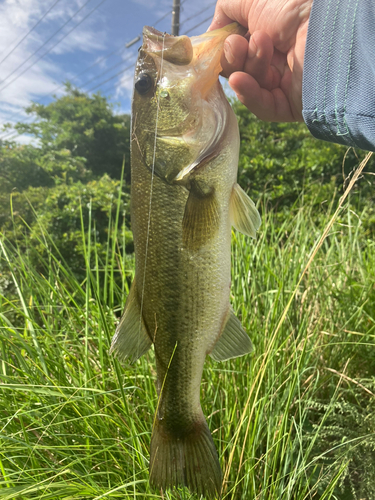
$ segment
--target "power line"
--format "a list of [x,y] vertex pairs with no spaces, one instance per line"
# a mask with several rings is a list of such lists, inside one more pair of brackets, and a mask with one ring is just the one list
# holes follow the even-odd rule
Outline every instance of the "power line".
[[197,28],[212,18],[212,15],[211,15],[205,19],[198,24],[194,26],[188,30],[183,33],[185,35],[186,35],[191,32],[195,29]]
[[[130,66],[122,70],[103,82],[94,87],[86,92],[90,92],[95,89],[113,79],[117,76],[123,73],[132,67],[133,66]],[[172,13],[172,9],[158,19],[153,23],[153,26],[155,26],[163,20],[170,14]],[[99,75],[100,76],[108,72],[116,66],[117,65],[113,66],[108,70],[107,70]],[[80,86],[80,87],[84,87],[89,82],[85,82],[87,83]],[[183,0],[180,5],[182,5],[187,0]],[[93,66],[92,64],[88,69],[97,64],[96,62]],[[80,75],[83,73],[82,71]],[[118,51],[119,49],[115,50]],[[121,64],[120,62],[118,65]],[[139,37],[141,36],[140,34]],[[95,79],[94,77],[93,80]],[[109,87],[112,88],[114,87]]]
[[[56,46],[84,21],[101,5],[107,0],[103,0],[93,9],[78,23],[69,31],[56,43],[47,51],[43,54],[15,78],[6,85],[0,89],[0,92],[6,88],[35,64]],[[92,0],[88,0],[74,15],[70,17],[70,18],[59,30],[55,32],[53,36],[61,30],[72,18],[76,16],[83,7],[88,4]],[[14,114],[7,120],[11,120],[14,116],[18,116],[23,113],[21,112]],[[43,46],[48,42],[45,42],[34,54]]]
[[[72,77],[70,80],[74,80],[78,78],[80,76],[85,73],[90,69],[94,67],[102,62],[106,59],[123,49],[124,49],[124,44],[123,44],[118,48],[103,56],[98,60],[86,68],[82,71]],[[56,88],[51,92],[54,93],[61,89],[64,85],[64,83],[63,83]]]
[[[128,48],[126,42],[123,44],[118,48],[106,54],[89,66],[87,67],[82,71],[73,76],[70,80],[74,80],[92,68],[99,64],[113,55],[118,52],[124,49],[124,48]],[[167,12],[153,23],[153,26],[155,26],[162,21],[169,15],[173,12],[170,10]],[[64,85],[64,83],[62,83],[62,84],[55,88],[52,93],[54,93],[61,89]],[[86,83],[80,86],[81,87],[85,86],[85,85],[90,82],[86,82]],[[98,76],[100,76],[104,73],[102,73]],[[139,37],[142,35],[138,35]],[[109,69],[113,69],[113,66],[112,68]]]
[[[7,131],[6,130],[2,132],[4,135],[0,137],[0,140],[4,140],[5,139],[9,136],[17,135],[18,133],[19,132],[14,132],[16,128],[12,127],[13,128]],[[27,123],[32,121],[33,117],[32,115],[27,115],[22,122],[23,123]],[[17,116],[22,115],[22,111],[18,113]],[[34,120],[35,122],[35,119]]]
[[173,12],[173,10],[171,10],[169,11],[160,18],[154,23],[152,24],[155,26],[160,22],[166,18],[167,16]]
[[[135,67],[133,62],[132,64],[128,66],[114,75],[88,90],[87,93],[92,91],[117,77],[118,76]],[[4,134],[1,138],[0,136],[0,140],[5,140],[5,139],[9,140],[13,137],[14,137],[19,134],[18,133],[14,133],[14,129]],[[124,80],[126,81],[133,77],[132,76],[131,74],[129,77]],[[114,86],[109,88],[111,89],[115,87],[116,87],[116,85]],[[98,75],[97,77],[98,77],[102,75]],[[18,115],[20,114],[22,113],[18,113]],[[36,119],[35,117],[34,122]]]
[[56,0],[55,2],[45,13],[37,22],[24,36],[8,54],[0,61],[0,65],[7,59],[29,35],[44,19],[48,14],[57,4],[61,0]]
[[86,86],[93,81],[107,73],[108,73],[113,69],[119,66],[133,57],[133,54],[129,54],[129,56],[107,69],[98,75],[95,76],[89,80],[79,86],[82,88]]
[[213,2],[206,7],[200,11],[189,17],[183,20],[181,24],[180,22],[180,27],[185,24],[189,21],[197,17],[201,14],[208,10],[209,9],[217,3],[215,2]]
[[4,141],[5,140],[9,141],[14,137],[20,134],[17,133],[19,132],[14,132],[14,130],[5,135],[1,137],[0,136],[0,141]]
[[18,111],[15,111],[11,114],[9,118],[4,120],[0,123],[0,125],[7,123],[15,117],[17,117],[23,114],[24,110],[24,108],[20,108],[22,109]]
[[[114,65],[111,68],[107,69],[103,72],[90,80],[85,82],[84,84],[80,85],[80,88],[85,87],[89,83],[99,77],[107,73],[116,67],[120,65],[125,61],[131,58],[131,56],[121,61],[121,62]],[[103,82],[88,90],[87,93],[92,91],[111,80],[117,76],[130,69],[133,65],[120,71]],[[95,63],[90,66],[85,70],[72,78],[74,79],[84,73],[92,67],[96,65],[100,62],[116,52],[118,52],[122,47],[113,51],[102,58]],[[166,18],[170,14],[173,12],[170,10],[156,20],[152,25],[155,26]],[[125,48],[129,48],[126,45],[125,43]],[[141,34],[137,36],[141,37]],[[180,4],[184,3],[185,0]]]
[[[126,82],[127,81],[128,81],[133,78],[133,75],[130,75],[124,79],[122,83]],[[113,85],[106,90],[106,92],[108,92],[113,89],[117,87],[117,83],[114,85]]]
[[[35,64],[75,29],[105,1],[103,0],[85,17],[54,45],[36,60],[36,61],[10,82],[2,88],[0,90],[3,90],[14,81]],[[85,73],[90,69],[117,52],[123,48],[122,46],[110,52],[88,67],[84,70],[77,74],[72,78],[73,80]],[[132,64],[93,87],[86,92],[90,92],[110,81],[134,67],[134,64]],[[108,72],[115,67],[123,63],[128,58],[113,66],[85,83],[78,88],[85,86],[85,85]],[[172,11],[171,9],[154,22],[152,26],[155,26],[166,18]],[[53,37],[74,17],[78,14],[80,10],[92,0],[88,0],[58,31],[54,33]],[[46,45],[51,38],[50,38],[36,51],[35,51],[33,55]],[[12,132],[7,132],[1,139],[10,135],[12,135]],[[62,84],[53,91],[55,92],[63,86]],[[183,5],[187,0],[182,0],[180,5]],[[129,76],[125,81],[129,80],[133,76]],[[9,121],[14,115],[13,115],[7,120]],[[23,113],[16,113],[17,116]],[[114,87],[111,87],[107,90],[110,90]],[[199,13],[194,16],[195,18]]]
[[[73,31],[81,24],[95,11],[107,0],[103,0],[93,9],[78,23],[69,31],[56,43],[51,47],[22,72],[12,80],[6,85],[4,87],[0,88],[0,92],[6,88],[21,76],[33,66],[41,59],[60,43]],[[90,1],[92,0],[87,0]]]
[[27,58],[16,68],[2,80],[2,84],[3,83],[11,76],[16,72],[38,52],[58,33],[80,12],[91,0],[87,0],[79,9],[76,13],[72,16],[55,32],[36,50]]
[[91,92],[102,85],[113,79],[121,74],[122,74],[132,68],[134,68],[134,63],[131,64],[131,65],[112,76],[106,80],[100,83],[87,91],[87,92]]

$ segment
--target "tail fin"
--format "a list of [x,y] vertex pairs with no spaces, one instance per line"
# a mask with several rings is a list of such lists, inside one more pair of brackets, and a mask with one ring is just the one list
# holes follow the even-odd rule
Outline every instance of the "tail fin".
[[197,422],[193,430],[182,437],[177,437],[168,432],[163,421],[156,418],[151,441],[150,474],[150,483],[156,487],[165,489],[177,486],[187,486],[190,491],[201,494],[210,499],[220,497],[222,477],[219,461],[215,446],[206,421],[202,414],[202,419]]

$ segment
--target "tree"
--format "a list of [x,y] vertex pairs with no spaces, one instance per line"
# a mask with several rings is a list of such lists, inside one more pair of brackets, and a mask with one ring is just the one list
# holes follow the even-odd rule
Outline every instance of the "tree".
[[[241,139],[240,148],[239,177],[241,185],[255,201],[261,196],[265,197],[271,207],[283,217],[282,213],[283,209],[288,211],[303,191],[314,201],[317,206],[325,200],[331,200],[335,190],[341,194],[346,179],[365,156],[365,152],[358,150],[349,149],[344,146],[315,139],[309,132],[303,123],[268,123],[260,121],[241,104],[236,101],[233,106],[238,119]],[[361,193],[362,205],[373,199],[373,181],[368,176],[365,183],[363,179],[354,189],[352,194]],[[373,170],[375,161],[371,159],[367,166],[366,170]]]
[[[38,146],[45,170],[46,169],[58,176],[54,162],[66,167],[61,170],[66,172],[71,170],[70,175],[74,172],[74,168],[70,169],[72,159],[78,159],[95,178],[105,173],[115,179],[119,179],[121,175],[123,160],[125,156],[125,177],[128,181],[130,177],[130,156],[129,151],[130,137],[130,116],[125,114],[116,115],[105,97],[99,93],[91,96],[82,92],[66,83],[66,94],[47,105],[33,103],[26,111],[30,114],[35,116],[36,121],[30,124],[18,123],[15,127],[19,133],[26,133],[38,139]],[[65,160],[69,159],[68,164],[60,161],[61,157]]]
[[40,163],[40,152],[37,148],[27,145],[20,146],[13,142],[4,144],[0,149],[0,193],[10,193],[15,189],[22,191],[30,186],[34,187],[41,186],[52,186],[54,182],[52,177]]
[[[37,139],[33,144],[21,145],[16,142],[5,142],[0,145],[0,232],[21,252],[27,252],[37,269],[38,261],[46,257],[47,247],[58,259],[62,258],[78,277],[85,266],[85,250],[81,245],[86,232],[91,235],[91,246],[99,257],[105,259],[106,246],[112,235],[122,231],[127,252],[132,253],[132,238],[127,228],[129,224],[129,185],[120,182],[125,157],[126,172],[130,178],[129,151],[129,139],[130,117],[126,115],[115,115],[111,106],[101,94],[89,96],[66,84],[66,94],[47,105],[33,103],[26,111],[35,117],[33,124],[19,123],[15,126],[19,133],[28,134]],[[121,216],[117,219],[115,215],[118,209]]]

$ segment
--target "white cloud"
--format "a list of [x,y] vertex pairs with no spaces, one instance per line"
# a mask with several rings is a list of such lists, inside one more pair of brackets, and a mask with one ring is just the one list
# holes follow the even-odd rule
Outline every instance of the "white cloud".
[[133,82],[134,76],[133,71],[129,72],[128,72],[124,75],[122,77],[116,87],[115,96],[114,95],[115,98],[126,97],[127,99],[131,99],[132,94],[133,90]]
[[[100,24],[104,15],[96,11],[44,58],[28,69],[34,62],[61,38],[76,24],[94,8],[97,2],[90,3],[63,29],[44,47],[33,56],[33,52],[37,49],[47,40],[84,4],[84,0],[70,2],[60,1],[47,15],[37,28],[16,47],[25,35],[47,11],[52,4],[38,0],[5,0],[0,5],[0,47],[5,47],[0,56],[0,126],[6,121],[18,121],[25,115],[21,108],[30,105],[30,101],[46,97],[54,91],[61,81],[66,80],[69,75],[61,69],[61,58],[71,53],[93,52],[104,48],[106,38],[103,29]],[[31,58],[17,70],[17,69],[29,56]],[[9,57],[1,62],[9,53]]]
[[74,31],[51,51],[52,54],[62,54],[79,50],[86,52],[92,52],[96,50],[101,50],[106,46],[103,42],[106,38],[104,32],[99,33],[93,30],[80,30],[79,32],[77,28],[77,31]]
[[[118,2],[111,0],[99,6],[101,0],[92,0],[40,51],[17,72],[4,83],[9,82],[26,68],[98,5],[98,9],[86,19],[47,55],[13,82],[6,89],[2,90],[1,80],[5,78],[62,26],[88,0],[60,0],[37,27],[2,64],[1,61],[17,44],[53,4],[55,0],[0,0],[0,127],[5,120],[13,122],[26,119],[22,107],[28,106],[32,100],[39,102],[49,102],[48,97],[55,93],[60,96],[63,89],[58,89],[63,81],[70,80],[75,84],[82,85],[88,81],[93,82],[82,88],[86,90],[101,84],[94,92],[100,91],[121,103],[121,111],[129,111],[133,85],[133,68],[111,79],[111,77],[134,61],[135,66],[136,51],[141,41],[127,50],[120,51],[109,57],[106,52],[114,51],[141,33],[143,24],[153,25],[159,18],[172,9],[172,0],[128,0]],[[209,10],[199,14],[204,7],[212,4],[213,0],[188,0],[181,5],[181,22],[191,17],[182,27],[181,32],[190,28],[209,15]],[[171,17],[169,13],[156,27],[161,30],[170,31]],[[117,61],[128,56],[131,52],[135,57],[117,67]],[[208,22],[193,31],[197,33],[204,31]],[[93,66],[94,61],[99,61],[99,65]],[[78,79],[73,78],[81,73]]]

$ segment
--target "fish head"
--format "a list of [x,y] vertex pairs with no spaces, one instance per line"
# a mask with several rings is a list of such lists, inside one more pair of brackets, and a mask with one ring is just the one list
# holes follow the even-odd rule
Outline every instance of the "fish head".
[[214,154],[226,125],[226,115],[230,109],[222,92],[218,77],[222,69],[220,63],[224,42],[228,35],[235,33],[243,33],[243,29],[237,23],[194,37],[168,35],[146,26],[143,31],[143,43],[140,49],[135,72],[135,80],[132,104],[132,147],[138,149],[147,167],[168,183],[187,183],[189,176],[198,165]]

